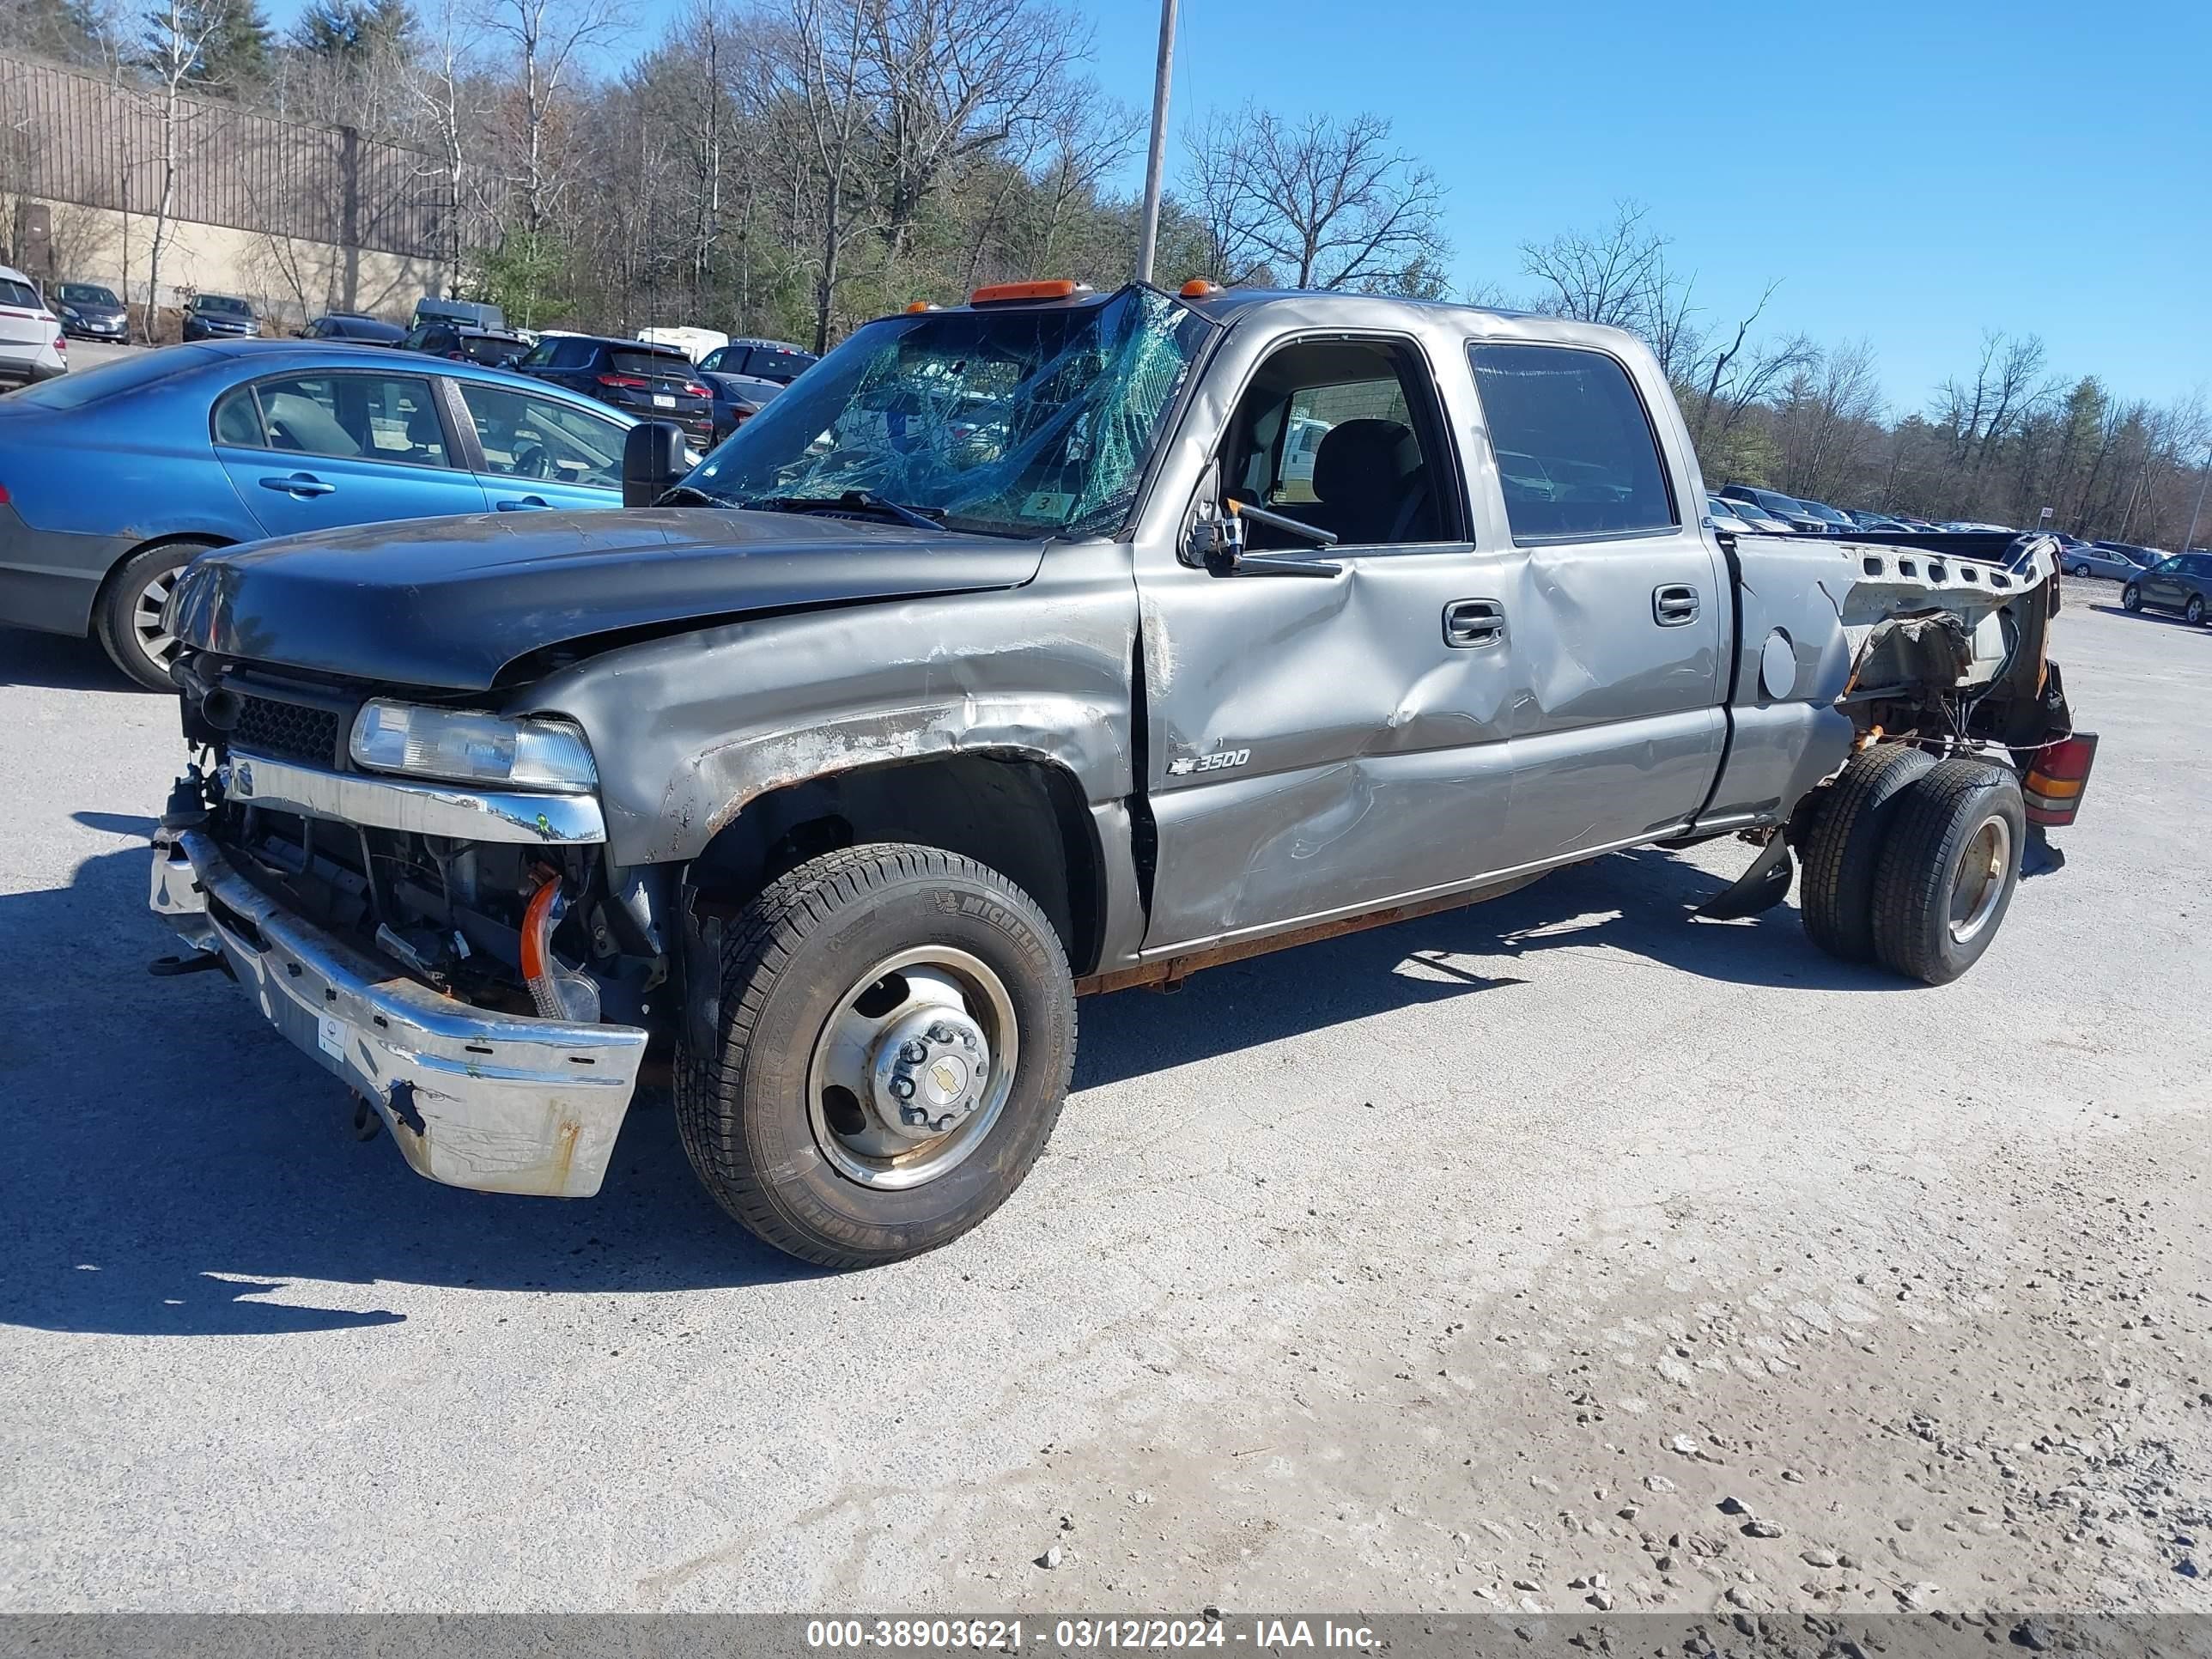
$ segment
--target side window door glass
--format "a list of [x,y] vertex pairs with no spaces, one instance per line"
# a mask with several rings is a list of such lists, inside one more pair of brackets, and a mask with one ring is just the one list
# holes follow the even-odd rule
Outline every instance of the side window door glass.
[[[1230,494],[1329,532],[1347,547],[1411,545],[1449,540],[1459,519],[1454,468],[1431,464],[1437,424],[1434,396],[1425,368],[1408,348],[1394,342],[1328,340],[1295,343],[1263,362],[1230,427],[1223,476]],[[1255,550],[1311,547],[1311,541],[1253,520],[1247,533]]]
[[[319,457],[441,467],[449,465],[444,429],[436,412],[429,381],[417,377],[364,374],[314,374],[275,378],[230,395],[217,413],[217,434],[222,441]],[[258,434],[246,428],[258,392]]]
[[619,490],[622,481],[622,454],[625,429],[620,425],[573,409],[557,400],[484,384],[463,381],[459,384],[484,454],[486,472],[501,477],[575,486],[595,490]]
[[1498,471],[1510,525],[1516,544],[1635,535],[1676,528],[1680,523],[1648,416],[1624,366],[1602,352],[1575,348],[1499,343],[1473,345],[1470,356]]

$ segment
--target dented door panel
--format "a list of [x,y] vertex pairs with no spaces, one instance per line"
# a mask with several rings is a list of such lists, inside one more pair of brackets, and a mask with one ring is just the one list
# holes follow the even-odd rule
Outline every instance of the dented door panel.
[[1179,566],[1144,593],[1146,694],[1158,751],[1150,757],[1160,862],[1147,948],[1177,945],[1375,902],[1480,874],[1497,859],[1510,801],[1510,757],[1501,740],[1519,695],[1507,643],[1455,647],[1445,637],[1446,609],[1495,586],[1495,570],[1463,546],[1355,553],[1333,579],[1218,576]]

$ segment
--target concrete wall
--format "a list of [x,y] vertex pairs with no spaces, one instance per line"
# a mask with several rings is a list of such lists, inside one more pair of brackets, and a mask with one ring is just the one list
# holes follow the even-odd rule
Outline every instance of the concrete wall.
[[[160,304],[173,307],[191,290],[235,294],[254,299],[279,327],[294,325],[332,309],[362,311],[404,323],[418,298],[443,292],[444,270],[439,261],[186,222],[172,222],[165,237],[161,262]],[[52,243],[58,279],[104,283],[137,305],[145,301],[155,220],[151,216],[64,203],[51,203]],[[0,234],[13,222],[13,200],[0,201]]]

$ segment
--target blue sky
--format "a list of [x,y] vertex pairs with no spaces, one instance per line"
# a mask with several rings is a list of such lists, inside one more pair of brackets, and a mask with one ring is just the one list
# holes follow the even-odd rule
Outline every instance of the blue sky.
[[[1607,220],[1616,198],[1644,201],[1717,324],[1781,278],[1768,318],[1825,342],[1870,340],[1893,409],[1919,409],[1946,375],[1970,374],[1985,328],[2042,335],[2055,373],[2099,373],[2119,394],[2164,401],[2212,389],[2212,9],[2199,0],[2038,0],[1651,4],[1651,0],[1487,5],[1464,0],[1182,0],[1172,127],[1206,107],[1261,99],[1285,112],[1380,111],[1447,185],[1458,281],[1522,289],[1517,245]],[[1096,75],[1109,91],[1138,109],[1150,105],[1158,0],[1074,0],[1097,28]],[[679,0],[640,0],[636,46]]]

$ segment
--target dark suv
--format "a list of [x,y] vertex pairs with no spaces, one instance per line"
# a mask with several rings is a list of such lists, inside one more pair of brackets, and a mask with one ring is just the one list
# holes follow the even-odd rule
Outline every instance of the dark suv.
[[184,311],[180,337],[186,342],[257,337],[261,333],[260,320],[248,300],[235,296],[204,293],[195,295]]
[[699,381],[690,359],[679,349],[624,339],[574,335],[546,336],[520,361],[520,371],[586,395],[640,417],[676,422],[698,448],[710,447],[714,439],[714,402],[708,387]]
[[529,343],[514,333],[475,328],[440,321],[420,322],[396,342],[398,349],[420,351],[453,360],[473,362],[490,368],[513,368],[520,364],[531,349]]
[[700,362],[699,368],[712,372],[787,385],[817,360],[815,355],[791,343],[758,339],[735,339],[709,352]]
[[2212,552],[2191,551],[2165,558],[2132,579],[2123,590],[2123,606],[2130,612],[2150,609],[2178,612],[2188,623],[2202,623],[2212,605]]

